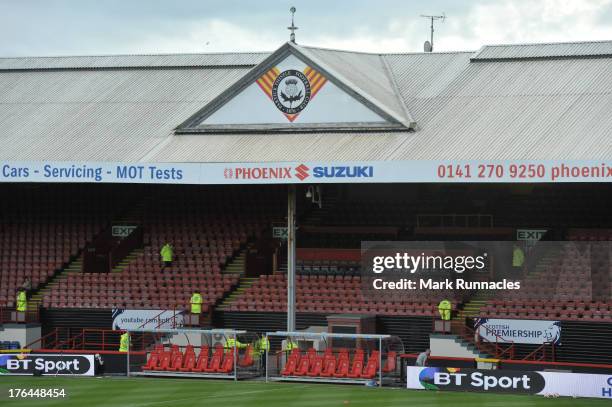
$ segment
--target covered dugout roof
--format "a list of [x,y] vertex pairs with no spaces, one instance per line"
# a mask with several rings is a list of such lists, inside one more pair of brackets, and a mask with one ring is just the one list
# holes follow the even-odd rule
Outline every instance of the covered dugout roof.
[[[485,46],[477,52],[374,54],[323,49],[286,44],[273,53],[254,53],[0,58],[0,160],[22,161],[225,162],[452,160],[606,159],[612,156],[612,41],[575,43]],[[386,120],[385,126],[369,127],[354,123],[335,130],[315,125],[258,126],[254,131],[232,130],[231,126],[199,132],[195,120],[211,106],[228,101],[250,82],[255,72],[263,72],[281,51],[298,57],[324,73],[329,80]]]

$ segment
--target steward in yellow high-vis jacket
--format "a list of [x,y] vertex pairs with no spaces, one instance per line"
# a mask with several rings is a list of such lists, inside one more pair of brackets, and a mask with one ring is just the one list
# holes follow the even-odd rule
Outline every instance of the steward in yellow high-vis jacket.
[[512,262],[512,266],[515,268],[521,268],[523,265],[525,261],[525,255],[523,251],[519,246],[515,245],[514,244],[513,251]]
[[21,312],[26,312],[27,308],[27,298],[26,291],[24,290],[19,290],[17,294],[16,303],[16,311]]
[[199,291],[195,291],[192,295],[190,300],[191,308],[191,313],[200,315],[202,311],[202,307],[203,299]]
[[451,319],[451,315],[452,305],[450,301],[446,299],[444,299],[439,303],[438,308],[440,315],[441,319],[445,321],[447,321]]
[[163,265],[162,269],[166,269],[164,268],[169,267],[172,265],[173,257],[174,257],[173,248],[169,243],[165,243],[162,247],[160,251],[161,258],[163,263]]
[[121,336],[120,339],[120,343],[119,352],[128,352],[130,344],[130,337],[128,332],[124,332]]

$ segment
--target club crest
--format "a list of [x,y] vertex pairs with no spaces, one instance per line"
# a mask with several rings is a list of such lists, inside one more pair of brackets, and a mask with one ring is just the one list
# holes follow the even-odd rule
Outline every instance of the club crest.
[[300,112],[306,107],[310,100],[311,94],[311,89],[309,81],[303,73],[296,70],[287,70],[280,73],[274,82],[272,88],[272,99],[278,109],[284,113],[289,114],[295,114]]
[[290,69],[280,72],[279,68],[274,67],[256,81],[259,86],[273,102],[277,109],[283,113],[292,123],[305,108],[327,81],[323,75],[309,67],[302,72],[298,70]]

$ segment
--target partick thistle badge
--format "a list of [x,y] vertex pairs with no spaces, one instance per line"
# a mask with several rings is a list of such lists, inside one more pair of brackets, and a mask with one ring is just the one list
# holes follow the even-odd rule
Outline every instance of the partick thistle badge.
[[280,72],[278,68],[274,67],[257,80],[259,86],[275,105],[287,118],[291,123],[295,120],[301,111],[303,111],[316,94],[323,86],[327,80],[323,75],[309,67],[306,67],[303,72],[294,69],[290,69]]

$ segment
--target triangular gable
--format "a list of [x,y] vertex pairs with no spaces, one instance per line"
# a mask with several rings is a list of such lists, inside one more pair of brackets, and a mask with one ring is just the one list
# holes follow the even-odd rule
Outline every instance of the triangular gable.
[[280,131],[296,129],[304,130],[311,129],[319,131],[323,129],[405,129],[413,127],[411,120],[384,105],[339,75],[327,66],[324,60],[314,60],[303,52],[301,48],[291,43],[287,43],[267,58],[232,86],[177,128],[177,132],[262,131]]

